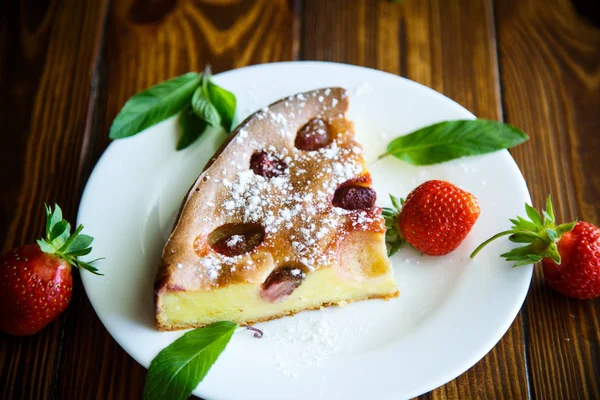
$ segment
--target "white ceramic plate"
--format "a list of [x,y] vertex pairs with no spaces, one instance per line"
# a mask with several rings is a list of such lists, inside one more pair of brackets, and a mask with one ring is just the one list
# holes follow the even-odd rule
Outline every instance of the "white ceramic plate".
[[[483,211],[475,227],[459,249],[445,257],[427,257],[405,247],[392,258],[401,296],[391,301],[374,300],[312,312],[256,325],[265,332],[263,339],[256,339],[246,330],[238,332],[194,394],[207,399],[365,399],[405,399],[427,392],[457,377],[483,357],[499,341],[516,316],[527,294],[533,267],[512,268],[497,255],[509,247],[507,241],[494,242],[472,262],[468,256],[478,243],[509,226],[508,218],[519,214],[530,199],[523,177],[507,151],[425,167],[414,167],[390,157],[374,162],[392,138],[440,120],[474,118],[466,109],[431,89],[388,73],[354,66],[319,62],[297,62],[260,65],[226,72],[215,77],[216,82],[237,94],[239,122],[252,112],[276,100],[295,93],[328,86],[343,86],[350,92],[350,118],[355,121],[357,138],[363,144],[381,206],[389,206],[388,192],[401,197],[428,179],[446,179],[477,195]],[[185,151],[175,152],[176,124],[172,118],[134,137],[111,143],[88,180],[77,219],[86,226],[86,232],[96,237],[92,257],[106,257],[97,265],[106,275],[99,278],[83,271],[83,283],[96,312],[112,336],[138,362],[146,368],[157,353],[184,332],[159,333],[153,326],[153,282],[160,254],[184,194],[224,137],[218,132],[207,134]]]

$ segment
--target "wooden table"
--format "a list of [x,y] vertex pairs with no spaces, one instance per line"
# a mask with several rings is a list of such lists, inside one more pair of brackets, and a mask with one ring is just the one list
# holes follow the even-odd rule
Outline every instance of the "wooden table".
[[[5,1],[0,6],[0,80],[2,133],[0,137],[1,225],[4,250],[39,237],[43,228],[43,202],[59,202],[70,220],[75,220],[79,200],[90,171],[108,144],[108,127],[127,98],[154,83],[188,71],[201,71],[207,62],[218,72],[250,64],[301,59],[336,61],[372,67],[412,79],[449,96],[480,117],[507,121],[529,132],[531,140],[511,151],[528,183],[536,206],[542,205],[548,193],[552,193],[558,218],[600,222],[600,15],[595,0],[409,0],[399,1],[310,0],[302,1],[173,0],[135,1],[81,0]],[[421,398],[554,399],[600,399],[600,301],[571,301],[547,288],[538,268],[524,307],[504,337],[493,350],[465,374]],[[119,347],[97,318],[77,277],[73,301],[64,315],[34,337],[16,338],[0,334],[0,399],[140,399],[146,371]]]

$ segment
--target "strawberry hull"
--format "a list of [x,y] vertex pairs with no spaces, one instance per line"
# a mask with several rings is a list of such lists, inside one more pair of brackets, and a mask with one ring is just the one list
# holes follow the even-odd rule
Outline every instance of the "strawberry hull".
[[545,279],[553,289],[567,296],[579,299],[594,299],[600,297],[600,229],[587,222],[578,222],[573,230],[563,235],[558,244],[558,248],[562,263],[558,264],[546,257],[542,262]]

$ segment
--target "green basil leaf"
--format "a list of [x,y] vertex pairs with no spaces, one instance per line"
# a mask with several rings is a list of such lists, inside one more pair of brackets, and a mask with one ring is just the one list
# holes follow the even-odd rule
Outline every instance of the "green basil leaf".
[[203,87],[199,86],[195,91],[192,98],[192,108],[197,117],[198,117],[209,124],[213,126],[220,126],[221,122],[221,118],[217,110],[210,101],[206,95]]
[[109,137],[112,139],[119,139],[132,136],[147,128],[172,116],[180,111],[188,104],[192,97],[195,90],[201,81],[201,75],[195,72],[192,72],[167,80],[137,94],[127,101],[122,109],[115,119],[110,129]]
[[462,120],[446,121],[425,127],[404,136],[398,137],[389,143],[385,154],[380,157],[390,155],[414,165],[428,165],[435,164],[466,156],[479,155],[515,146],[528,140],[528,136],[520,130],[510,125],[495,121],[478,119],[476,120]]
[[182,400],[187,399],[196,386],[201,382],[230,340],[237,326],[233,322],[221,321],[210,325],[206,327],[193,330],[188,332],[161,351],[153,360],[149,367],[144,388],[144,400],[155,400],[163,399]]
[[218,112],[221,118],[221,124],[229,133],[232,129],[233,121],[235,117],[236,105],[237,105],[236,98],[234,94],[218,86],[209,79],[207,88],[210,100]]
[[180,136],[176,148],[178,151],[183,149],[195,142],[198,138],[205,130],[207,126],[206,122],[199,118],[192,109],[190,106],[180,113],[178,121],[180,129]]

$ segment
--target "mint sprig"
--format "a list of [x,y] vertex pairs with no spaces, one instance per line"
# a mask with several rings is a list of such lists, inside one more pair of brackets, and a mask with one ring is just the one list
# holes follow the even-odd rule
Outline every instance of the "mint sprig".
[[93,241],[93,237],[80,233],[84,229],[83,225],[79,225],[75,231],[71,234],[71,227],[68,221],[64,220],[61,208],[55,203],[54,211],[50,206],[45,205],[46,215],[46,233],[44,238],[37,240],[37,244],[44,253],[55,255],[65,260],[70,264],[78,268],[83,268],[97,275],[102,275],[95,266],[91,265],[99,259],[87,262],[78,259],[78,257],[86,255],[90,253],[92,249],[90,246]]
[[183,400],[188,398],[191,393],[207,374],[214,363],[226,347],[238,325],[228,321],[221,321],[186,333],[164,349],[154,358],[149,367],[144,388],[143,400],[158,400],[162,399]]
[[501,122],[481,119],[474,120],[457,120],[440,122],[420,129],[395,139],[388,144],[386,152],[379,157],[380,158],[390,155],[416,166],[435,164],[466,156],[480,155],[516,146],[528,140],[528,136],[517,128]]
[[110,139],[121,139],[135,135],[151,126],[180,113],[178,123],[180,130],[180,137],[177,144],[176,149],[181,150],[193,143],[210,126],[221,126],[230,133],[236,109],[236,98],[232,93],[216,85],[212,80],[212,74],[208,65],[203,73],[191,72],[159,83],[131,97],[126,103],[111,125],[109,135]]
[[402,246],[405,242],[399,229],[398,216],[404,204],[404,198],[398,198],[390,194],[389,196],[392,203],[392,207],[383,207],[382,214],[384,218],[386,229],[385,239],[389,257],[393,256]]
[[525,244],[501,255],[505,260],[515,262],[514,267],[530,264],[538,262],[547,257],[551,259],[557,264],[561,264],[561,258],[558,249],[558,243],[562,235],[572,230],[575,226],[577,222],[566,223],[558,225],[555,224],[555,219],[551,200],[549,195],[546,204],[546,210],[542,211],[542,215],[534,208],[527,204],[525,206],[528,219],[519,216],[514,219],[510,219],[513,225],[510,229],[499,233],[493,236],[478,246],[469,257],[474,258],[479,252],[484,247],[491,242],[503,236],[509,235],[509,240],[514,243]]

